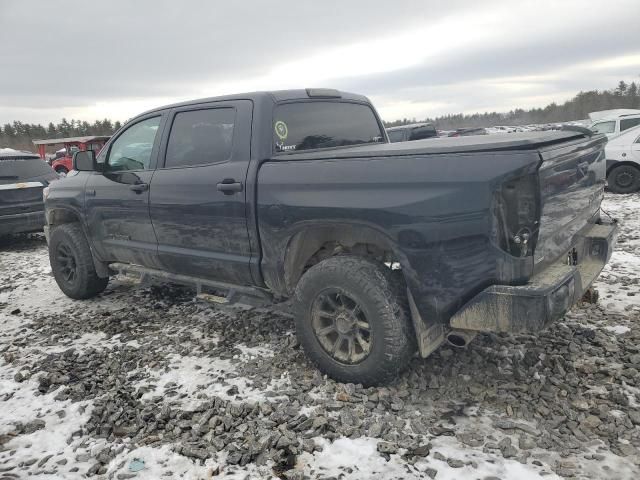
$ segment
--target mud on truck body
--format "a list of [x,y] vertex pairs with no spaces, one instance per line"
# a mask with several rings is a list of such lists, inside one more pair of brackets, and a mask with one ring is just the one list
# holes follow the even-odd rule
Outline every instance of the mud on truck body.
[[580,298],[610,258],[618,227],[599,216],[606,171],[603,149],[607,138],[584,130],[469,137],[390,143],[376,110],[365,97],[326,89],[310,89],[234,95],[188,102],[152,110],[132,120],[111,138],[96,159],[94,152],[79,152],[74,159],[74,173],[45,191],[48,240],[53,273],[62,291],[72,298],[88,298],[101,292],[114,272],[129,272],[226,294],[230,301],[293,302],[297,335],[308,357],[325,373],[341,381],[370,385],[394,379],[417,351],[425,358],[447,340],[464,346],[477,332],[537,332],[565,314]]

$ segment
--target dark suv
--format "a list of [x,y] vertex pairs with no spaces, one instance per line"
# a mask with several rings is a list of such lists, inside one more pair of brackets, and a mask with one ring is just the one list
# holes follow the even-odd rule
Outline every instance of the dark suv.
[[8,148],[0,148],[0,236],[23,232],[42,231],[45,222],[42,190],[52,181],[59,177],[50,166],[37,155],[30,152],[20,151]]

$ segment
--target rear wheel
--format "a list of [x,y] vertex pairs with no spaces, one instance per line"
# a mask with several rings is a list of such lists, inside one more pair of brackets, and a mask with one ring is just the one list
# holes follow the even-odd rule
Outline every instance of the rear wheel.
[[613,192],[623,194],[637,192],[640,188],[640,169],[631,165],[621,165],[613,168],[609,173],[607,177],[608,183],[608,188]]
[[104,290],[108,283],[108,278],[99,277],[96,272],[90,247],[80,225],[76,223],[58,225],[51,232],[49,244],[49,255],[51,267],[56,281],[61,290],[68,296],[75,299],[85,299],[93,297]]
[[66,167],[62,166],[58,166],[55,170],[61,177],[66,177],[67,173],[68,175],[68,170]]
[[306,353],[322,372],[339,381],[372,385],[387,382],[395,378],[407,365],[415,350],[415,338],[408,311],[405,290],[401,277],[382,265],[365,258],[350,256],[336,256],[325,260],[310,268],[303,276],[297,286],[295,295],[297,336]]

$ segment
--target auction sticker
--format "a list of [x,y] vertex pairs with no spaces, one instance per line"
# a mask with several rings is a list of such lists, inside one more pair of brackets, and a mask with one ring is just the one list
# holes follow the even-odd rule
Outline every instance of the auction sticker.
[[276,121],[274,126],[275,132],[278,137],[282,141],[286,140],[288,136],[288,128],[285,122],[281,121]]

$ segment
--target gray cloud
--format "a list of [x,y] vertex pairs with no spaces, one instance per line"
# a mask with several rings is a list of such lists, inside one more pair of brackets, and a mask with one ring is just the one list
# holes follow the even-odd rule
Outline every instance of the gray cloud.
[[[609,8],[596,18],[580,8],[563,22],[548,2],[456,1],[398,1],[393,3],[365,1],[256,1],[232,2],[148,0],[131,2],[121,0],[105,3],[77,1],[0,0],[0,90],[0,122],[16,119],[14,115],[24,115],[23,121],[59,120],[58,112],[90,111],[93,103],[116,102],[161,98],[196,97],[220,84],[229,86],[266,75],[273,67],[346,45],[391,37],[466,15],[508,12],[530,12],[533,5],[540,5],[541,13],[535,22],[523,15],[521,25],[505,25],[505,34],[447,50],[446,45],[467,35],[464,30],[454,30],[422,44],[405,46],[419,55],[430,48],[445,46],[444,52],[410,68],[381,73],[341,78],[337,71],[332,86],[357,91],[387,101],[435,101],[471,109],[520,99],[511,92],[472,90],[463,101],[457,84],[479,84],[493,78],[532,75],[548,75],[572,65],[628,54],[640,54],[640,33],[635,24],[640,13],[638,2],[621,0],[617,8]],[[639,67],[623,67],[593,74],[593,78],[559,78],[542,84],[532,95],[606,86],[612,75],[637,76]],[[380,55],[381,64],[389,60]]]

